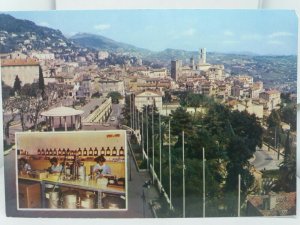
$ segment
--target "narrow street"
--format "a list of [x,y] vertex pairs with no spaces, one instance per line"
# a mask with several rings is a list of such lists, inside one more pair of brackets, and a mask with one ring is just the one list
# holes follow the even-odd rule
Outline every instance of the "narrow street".
[[277,152],[271,149],[269,151],[267,145],[263,145],[263,147],[255,152],[254,157],[250,162],[256,169],[261,170],[274,170],[279,168],[279,166],[283,159],[281,155],[279,161],[277,158]]

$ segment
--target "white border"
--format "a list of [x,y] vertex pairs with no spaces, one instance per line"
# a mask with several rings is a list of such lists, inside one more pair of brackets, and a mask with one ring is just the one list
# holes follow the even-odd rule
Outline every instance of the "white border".
[[[295,225],[300,223],[300,216],[290,218],[204,218],[191,218],[183,220],[177,218],[173,219],[156,220],[150,219],[141,221],[144,224],[164,224],[167,222],[176,225],[189,224],[187,225],[195,224],[216,225],[214,224],[235,225],[240,225],[241,223],[247,225],[252,225],[255,223],[266,225],[280,225],[283,223],[291,225]],[[299,0],[215,0],[194,0],[190,7],[195,8],[211,8],[228,9],[232,8],[255,9],[259,9],[263,8],[268,9],[296,9],[299,16],[300,10],[300,5]],[[44,0],[0,0],[0,10],[12,11],[19,10],[43,10],[60,9],[69,10],[73,7],[77,7],[81,9],[88,7],[91,9],[102,9],[105,7],[100,7],[101,3],[98,2],[108,1],[110,0],[94,0],[92,1],[82,0],[82,6],[84,3],[84,8],[80,8],[78,1],[73,1],[67,4],[65,0],[58,0],[63,4],[58,4],[53,8],[50,7],[46,8],[47,4]],[[0,191],[0,218],[3,223],[7,225],[14,225],[18,223],[22,223],[22,225],[44,225],[63,224],[72,222],[73,225],[82,225],[82,223],[99,224],[98,220],[86,218],[84,219],[72,219],[60,218],[54,219],[42,218],[38,219],[34,218],[9,218],[5,216],[5,191]],[[2,155],[0,150],[0,178],[1,190],[4,190],[4,180],[3,157],[3,147],[1,147]],[[185,1],[183,0],[169,0],[168,8],[170,8],[175,5],[179,8],[186,8]],[[117,221],[121,224],[131,225],[133,224],[140,225],[140,220],[125,219]],[[105,219],[105,225],[115,225],[116,221],[112,219]],[[300,178],[297,178],[297,193],[300,193]],[[3,133],[2,128],[2,109],[0,112],[1,119],[0,117],[0,132]],[[300,201],[297,201],[297,214],[300,215]],[[257,7],[249,5],[249,1],[255,1],[257,3]],[[36,3],[39,1],[43,1],[44,5],[42,7]],[[110,4],[110,8],[120,7],[118,5]],[[120,0],[123,4],[127,4],[129,0]],[[299,121],[300,115],[300,108],[299,106],[297,122]],[[298,57],[298,69],[300,66],[300,57]],[[300,51],[300,44],[298,44],[298,56]],[[168,0],[162,0],[159,2],[164,2],[165,5]],[[298,162],[298,175],[300,170],[300,166]],[[156,4],[157,9],[162,4]],[[154,7],[155,4],[149,4],[150,7]],[[136,4],[142,0],[135,0]],[[299,154],[296,161],[300,161]],[[0,98],[0,103],[2,103],[2,98]],[[300,29],[297,30],[300,34]],[[298,87],[300,84],[298,80]],[[296,141],[300,144],[299,140]]]
[[[20,211],[47,211],[45,212],[52,211],[66,212],[70,211],[81,212],[79,211],[88,212],[104,212],[106,211],[111,212],[128,211],[128,185],[127,164],[127,159],[128,161],[127,155],[128,151],[127,146],[127,135],[126,130],[99,130],[93,131],[87,130],[89,131],[68,131],[62,132],[64,131],[46,132],[16,132],[15,135],[15,164],[16,186],[16,190],[17,210]],[[91,133],[110,133],[108,132],[123,133],[125,141],[124,146],[124,153],[125,157],[124,161],[125,177],[125,209],[68,209],[62,208],[58,209],[42,208],[20,208],[19,205],[19,190],[18,186],[19,182],[18,177],[18,158],[17,151],[18,147],[17,141],[18,137],[16,136],[25,135],[36,135],[45,134],[49,135],[58,134],[71,134],[76,133],[74,134]],[[80,189],[82,188],[78,188],[76,189]],[[43,198],[43,196],[40,197]]]

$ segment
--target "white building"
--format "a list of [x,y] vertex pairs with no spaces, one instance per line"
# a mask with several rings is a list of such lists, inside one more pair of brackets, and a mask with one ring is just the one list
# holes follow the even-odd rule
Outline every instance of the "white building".
[[20,59],[2,59],[1,62],[1,78],[3,82],[7,85],[11,87],[13,87],[16,76],[18,76],[23,85],[27,83],[31,84],[38,81],[39,77],[39,66],[40,66],[38,61],[30,58],[24,59],[18,58]]
[[123,97],[125,94],[125,92],[124,81],[120,80],[108,79],[101,79],[103,80],[99,80],[99,92],[104,94],[104,95],[109,93],[110,92],[119,92]]
[[259,97],[264,100],[265,100],[266,104],[266,108],[270,111],[274,109],[278,109],[281,102],[280,94],[282,94],[277,90],[268,90],[270,91],[266,91],[259,94]]
[[159,112],[163,111],[162,110],[162,95],[161,93],[149,90],[147,90],[135,95],[135,105],[139,111],[142,111],[142,109],[144,106],[151,105],[155,104],[155,105]]

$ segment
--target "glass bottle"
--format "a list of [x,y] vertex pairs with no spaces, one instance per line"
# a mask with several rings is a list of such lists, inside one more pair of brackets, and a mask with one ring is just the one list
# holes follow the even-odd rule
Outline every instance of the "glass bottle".
[[84,147],[83,156],[87,156],[87,149],[85,148]]
[[41,151],[42,150],[38,149],[37,154],[40,155],[41,155]]
[[50,148],[49,152],[49,156],[50,154],[52,157],[53,153],[52,148]]
[[93,156],[93,152],[92,147],[90,147],[89,152],[89,156]]
[[117,151],[115,146],[114,145],[112,152],[112,156],[116,156],[117,155]]
[[78,150],[78,156],[82,156],[82,151],[80,147]]
[[106,151],[106,156],[110,156],[111,155],[111,151],[109,147],[108,147]]
[[47,148],[45,154],[48,155],[49,155],[49,150]]
[[45,155],[45,152],[43,148],[41,151],[41,155]]
[[124,156],[124,150],[122,146],[119,151],[119,155],[122,156]]
[[94,156],[98,156],[98,151],[97,147],[95,147],[94,152]]
[[105,154],[105,150],[103,146],[101,149],[101,155],[104,156]]
[[60,157],[62,153],[62,152],[60,148],[59,147],[58,154]]
[[56,148],[54,148],[53,153],[54,157],[55,156],[57,155],[57,151]]

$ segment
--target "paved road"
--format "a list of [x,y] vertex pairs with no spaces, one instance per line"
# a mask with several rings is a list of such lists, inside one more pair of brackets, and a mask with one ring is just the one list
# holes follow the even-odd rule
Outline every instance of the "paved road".
[[282,157],[281,155],[280,160],[277,160],[277,152],[270,150],[269,152],[267,146],[263,145],[262,149],[256,151],[254,155],[254,159],[251,162],[252,166],[253,164],[255,168],[259,170],[265,170],[263,169],[269,170],[278,169],[279,165],[282,161]]
[[100,106],[102,103],[102,101],[106,98],[100,97],[102,98],[94,98],[90,99],[90,101],[80,109],[84,111],[84,112],[82,116],[82,118],[86,118],[90,113],[90,111],[95,109],[96,106]]

